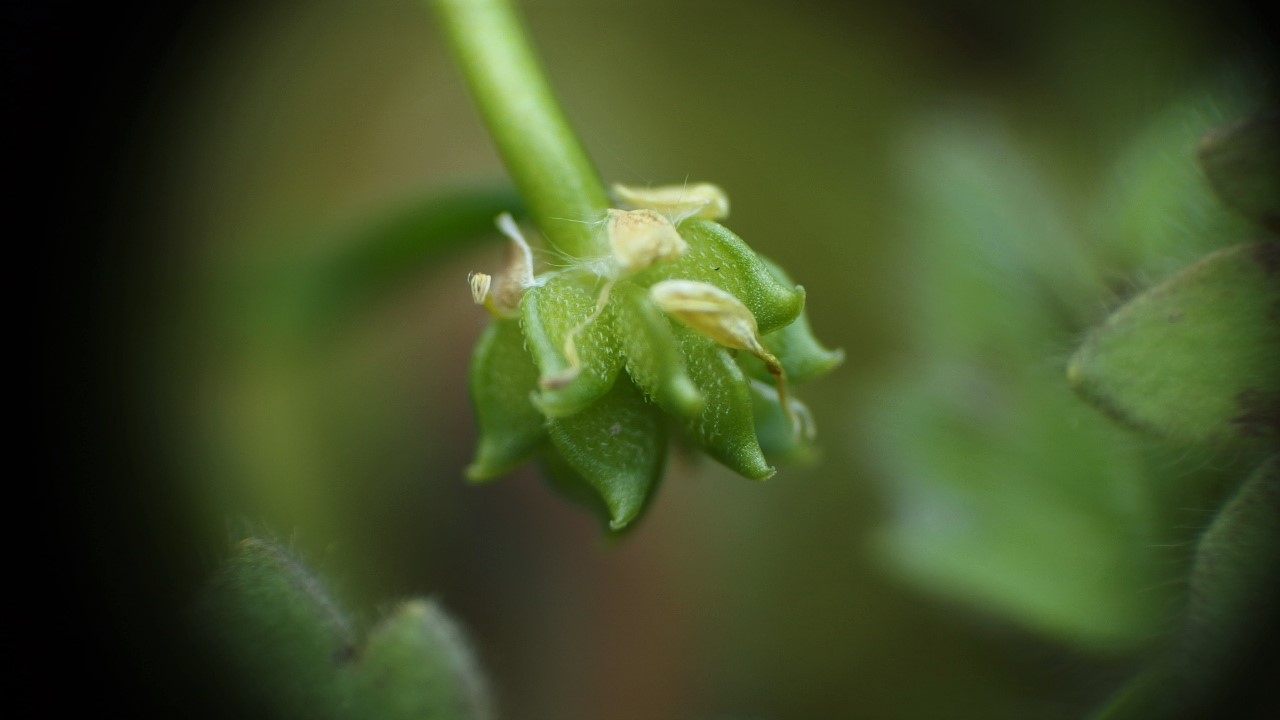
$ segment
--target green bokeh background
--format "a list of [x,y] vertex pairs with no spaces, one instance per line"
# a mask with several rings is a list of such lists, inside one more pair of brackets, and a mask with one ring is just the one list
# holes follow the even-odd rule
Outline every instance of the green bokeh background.
[[458,190],[505,187],[504,172],[425,6],[409,0],[265,2],[195,14],[156,85],[135,195],[122,201],[123,220],[159,237],[127,345],[136,354],[129,438],[160,467],[165,489],[143,503],[183,598],[247,525],[288,538],[369,621],[394,598],[432,594],[468,628],[507,719],[1077,717],[1103,702],[1144,659],[1175,620],[1190,539],[1209,519],[1243,456],[1201,456],[1123,431],[1068,393],[1062,367],[1085,331],[1128,293],[1251,231],[1206,203],[1192,162],[1197,133],[1244,110],[1265,68],[1243,16],[1202,4],[1084,2],[736,3],[533,1],[522,4],[551,81],[605,180],[639,184],[713,180],[733,198],[728,226],[804,285],[817,336],[848,354],[840,370],[798,390],[817,419],[821,457],[759,485],[701,458],[678,453],[645,521],[621,543],[605,543],[594,520],[552,494],[530,467],[485,488],[463,482],[476,436],[464,385],[469,353],[488,316],[469,300],[466,272],[497,267],[503,253],[497,241],[444,250],[388,279],[386,292],[318,314],[298,310],[312,268],[357,242],[366,219]]

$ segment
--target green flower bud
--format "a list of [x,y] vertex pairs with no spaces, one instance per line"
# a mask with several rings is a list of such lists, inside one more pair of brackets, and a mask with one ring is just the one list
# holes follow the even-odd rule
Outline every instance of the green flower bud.
[[[649,503],[663,473],[669,433],[676,432],[737,473],[751,479],[766,479],[776,472],[765,456],[804,457],[813,439],[813,422],[804,404],[788,397],[786,382],[804,382],[835,368],[844,356],[816,342],[803,315],[805,292],[775,266],[756,255],[740,238],[710,218],[725,215],[729,201],[717,187],[704,184],[685,197],[671,188],[617,191],[633,210],[611,210],[591,224],[604,257],[572,258],[531,277],[516,263],[495,281],[475,273],[469,281],[476,301],[489,307],[497,317],[476,348],[469,380],[480,433],[476,458],[467,473],[474,480],[492,479],[537,456],[554,487],[599,512],[613,532],[632,524]],[[518,298],[517,308],[487,293],[500,280],[508,289],[502,298]],[[524,239],[511,226],[503,229],[520,246]]]

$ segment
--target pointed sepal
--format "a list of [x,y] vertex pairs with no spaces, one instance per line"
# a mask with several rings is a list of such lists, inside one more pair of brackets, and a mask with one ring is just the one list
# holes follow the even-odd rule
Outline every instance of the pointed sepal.
[[637,385],[666,412],[679,417],[694,417],[702,411],[706,401],[689,375],[678,349],[671,323],[665,314],[654,305],[645,289],[628,281],[620,281],[614,290],[614,309],[617,326],[625,331],[620,334],[620,342],[628,374]]
[[812,460],[815,454],[813,443],[815,432],[812,416],[806,405],[794,398],[788,398],[790,413],[784,412],[777,390],[772,384],[753,379],[749,379],[756,435],[761,448],[767,457],[796,462],[806,462]]
[[688,251],[678,261],[652,268],[636,278],[640,284],[647,286],[663,280],[691,280],[709,283],[738,298],[754,315],[761,333],[767,333],[793,322],[803,309],[805,294],[802,287],[779,282],[756,253],[736,235],[715,221],[699,218],[691,218],[679,224],[679,231],[688,244]]
[[555,448],[573,470],[582,476],[601,498],[609,512],[611,529],[618,530],[633,522],[644,508],[664,469],[667,441],[666,432],[659,411],[629,379],[622,377],[604,397],[571,417],[550,419],[547,429]]
[[475,457],[465,472],[471,481],[483,481],[497,478],[528,460],[546,441],[545,418],[532,403],[531,396],[537,387],[538,372],[524,345],[524,341],[518,322],[514,320],[494,320],[484,331],[474,351],[469,376],[469,390],[479,429],[479,437]]
[[[842,349],[830,350],[814,336],[805,308],[801,311],[795,321],[763,336],[762,340],[765,348],[778,359],[792,384],[800,384],[824,375],[843,363],[846,355]],[[739,357],[739,362],[751,377],[770,382],[772,379],[763,362],[753,356],[744,354]],[[760,259],[779,282],[787,286],[794,286],[792,280],[782,268],[765,257]]]
[[686,432],[702,449],[727,467],[749,479],[762,480],[771,477],[776,471],[766,460],[756,436],[750,388],[746,377],[725,348],[685,327],[675,327],[674,331],[689,372],[695,384],[706,399],[703,411],[685,423]]
[[549,417],[567,417],[583,410],[608,392],[615,382],[622,363],[617,334],[610,326],[610,313],[607,307],[601,313],[596,313],[598,298],[587,290],[591,285],[574,273],[552,276],[543,283],[527,291],[521,304],[521,322],[530,352],[540,373],[539,390],[534,397],[535,405]]

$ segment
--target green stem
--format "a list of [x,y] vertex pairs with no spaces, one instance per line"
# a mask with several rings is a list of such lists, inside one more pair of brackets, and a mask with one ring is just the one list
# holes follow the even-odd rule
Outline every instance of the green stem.
[[431,0],[475,101],[516,184],[544,235],[554,248],[580,258],[601,253],[593,221],[602,218],[610,202],[596,170],[571,129],[544,76],[519,19],[509,0]]

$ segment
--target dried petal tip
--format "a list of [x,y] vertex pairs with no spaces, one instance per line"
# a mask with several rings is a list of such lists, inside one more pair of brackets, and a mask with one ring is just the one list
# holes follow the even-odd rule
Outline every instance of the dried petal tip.
[[661,309],[702,335],[726,347],[748,351],[755,355],[767,354],[759,338],[756,318],[738,298],[711,284],[697,281],[683,280],[667,280],[654,284],[650,289],[650,295]]
[[609,209],[606,224],[607,232],[614,260],[621,271],[627,274],[637,272],[658,264],[674,262],[687,252],[688,246],[669,219],[660,213],[648,209],[630,210]]
[[468,281],[473,299],[476,305],[485,305],[492,283],[492,276],[479,272],[472,272],[468,274]]
[[484,305],[495,317],[510,318],[517,316],[520,302],[526,290],[534,285],[534,272],[532,252],[510,214],[505,212],[496,217],[495,223],[499,230],[512,241],[506,267],[497,277],[474,271],[467,276],[475,304]]
[[523,236],[510,213],[504,212],[495,217],[495,226],[512,241],[512,251],[505,274],[506,278],[519,287],[526,288],[534,284],[534,265],[532,252],[528,243]]
[[804,431],[793,413],[787,395],[785,371],[776,357],[766,350],[759,336],[757,323],[753,314],[737,297],[709,283],[685,280],[665,280],[650,287],[651,296],[660,308],[698,333],[725,347],[747,351],[761,360],[770,374],[775,376],[780,405],[798,434]]
[[615,184],[612,189],[616,198],[631,207],[655,210],[673,218],[676,222],[691,217],[698,217],[716,220],[727,218],[729,211],[729,201],[726,193],[716,185],[708,183],[698,183],[693,185],[673,185],[643,188]]

